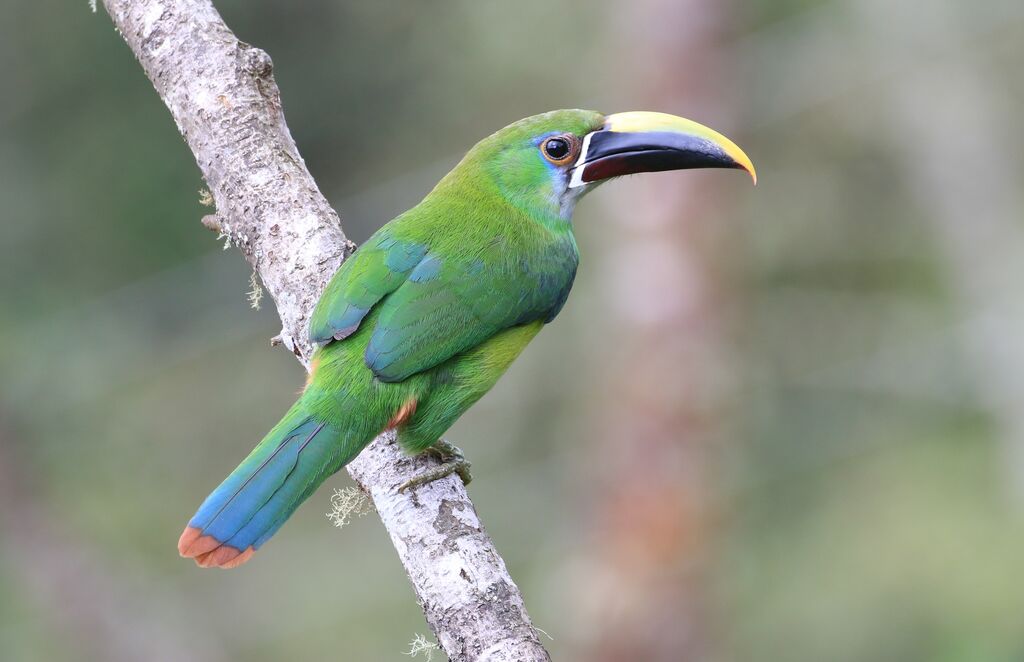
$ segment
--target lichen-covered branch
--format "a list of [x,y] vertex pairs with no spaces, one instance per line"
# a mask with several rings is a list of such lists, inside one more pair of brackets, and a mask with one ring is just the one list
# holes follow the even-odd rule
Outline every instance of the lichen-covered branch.
[[[283,325],[279,338],[307,368],[312,352],[306,333],[309,316],[325,284],[354,246],[344,235],[337,216],[309,174],[286,125],[270,58],[265,52],[236,39],[209,0],[104,0],[103,4],[172,115],[203,173],[217,211],[203,223],[219,232],[242,251],[275,302]],[[370,494],[410,578],[428,622],[451,660],[549,660],[525,609],[523,599],[479,519],[460,479],[452,476],[401,495],[395,488],[436,461],[428,457],[404,457],[391,437],[382,434],[348,468],[350,475]]]

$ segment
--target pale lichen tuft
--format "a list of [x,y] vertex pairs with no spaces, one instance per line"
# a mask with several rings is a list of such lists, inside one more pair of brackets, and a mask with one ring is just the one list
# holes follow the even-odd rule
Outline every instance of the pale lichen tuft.
[[259,282],[257,273],[253,271],[250,276],[249,285],[250,283],[250,289],[247,295],[251,308],[258,310],[260,309],[260,303],[265,292]]
[[358,517],[364,516],[373,510],[372,502],[364,491],[354,486],[350,486],[343,489],[335,489],[331,499],[332,510],[325,515],[337,528],[342,528],[352,520],[353,516]]
[[402,654],[412,657],[416,657],[422,652],[425,656],[426,662],[431,662],[435,651],[440,650],[437,644],[427,639],[424,635],[417,633],[410,645],[410,650]]

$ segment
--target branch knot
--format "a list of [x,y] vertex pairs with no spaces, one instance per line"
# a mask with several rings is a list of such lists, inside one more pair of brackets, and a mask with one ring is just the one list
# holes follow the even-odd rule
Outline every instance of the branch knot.
[[246,70],[254,74],[259,78],[269,78],[273,71],[273,64],[271,58],[267,52],[257,47],[252,46],[243,42],[239,42],[239,47],[242,49],[244,62]]

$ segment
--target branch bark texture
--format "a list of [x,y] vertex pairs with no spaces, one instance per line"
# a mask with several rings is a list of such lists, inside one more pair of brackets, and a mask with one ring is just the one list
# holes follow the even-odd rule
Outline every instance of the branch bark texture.
[[[169,110],[204,175],[218,212],[203,223],[218,230],[240,249],[276,303],[282,323],[281,340],[308,369],[313,349],[307,339],[308,318],[326,283],[355,246],[344,235],[338,218],[308,172],[286,125],[269,55],[236,39],[209,0],[104,0],[103,4]],[[521,595],[480,520],[459,477],[452,476],[400,495],[396,487],[437,462],[429,457],[405,457],[389,434],[380,436],[347,469],[372,499],[413,585],[427,620],[450,660],[549,660],[530,620]]]

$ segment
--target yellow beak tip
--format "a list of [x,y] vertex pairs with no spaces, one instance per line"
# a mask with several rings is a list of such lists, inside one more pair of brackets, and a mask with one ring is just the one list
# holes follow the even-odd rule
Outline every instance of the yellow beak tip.
[[750,175],[754,186],[757,186],[757,172],[751,160],[743,150],[730,140],[718,134],[719,143],[736,165],[737,167],[742,169]]
[[756,170],[748,156],[731,140],[714,130],[691,120],[664,113],[643,111],[630,111],[607,116],[605,125],[606,129],[615,132],[646,132],[663,131],[684,133],[706,139],[719,146],[733,161],[738,167],[747,171],[756,187],[757,181]]

